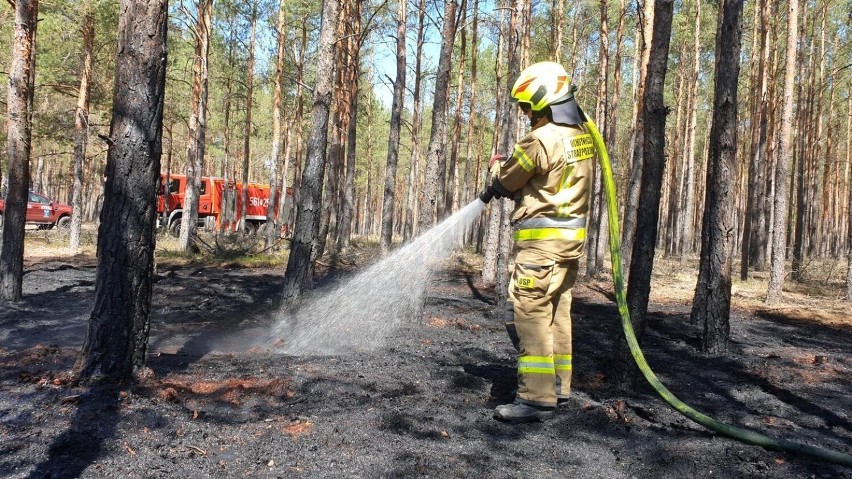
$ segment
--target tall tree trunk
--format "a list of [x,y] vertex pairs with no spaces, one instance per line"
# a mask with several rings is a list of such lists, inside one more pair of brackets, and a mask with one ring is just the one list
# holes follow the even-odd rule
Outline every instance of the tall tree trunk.
[[847,207],[845,213],[847,232],[846,236],[847,248],[847,258],[846,297],[847,301],[852,301],[852,175],[852,93],[852,89],[848,92],[847,113],[846,144],[846,172],[845,177],[846,181]]
[[352,32],[348,37],[350,61],[348,72],[349,76],[347,134],[344,176],[341,195],[341,212],[338,227],[336,244],[339,251],[349,247],[355,206],[355,187],[357,144],[357,123],[360,83],[360,53],[363,36],[361,25],[361,0],[357,0],[353,3],[354,11],[351,23]]
[[[523,0],[515,0],[513,9],[511,13],[507,43],[508,62],[507,67],[507,78],[511,81],[519,77],[524,60],[528,55],[527,49],[528,43],[524,41],[530,24],[530,4]],[[499,215],[497,242],[496,269],[497,299],[496,303],[498,310],[503,308],[507,298],[508,290],[508,264],[512,241],[510,223],[510,215],[514,206],[513,202],[500,200],[496,211]],[[502,113],[500,140],[498,151],[503,152],[511,152],[514,145],[517,141],[520,127],[520,114],[514,102],[504,101],[501,109]]]
[[134,372],[145,366],[154,266],[156,199],[160,175],[161,138],[165,90],[166,56],[167,2],[162,0],[121,0],[112,121],[110,131],[111,143],[107,157],[105,197],[98,234],[97,254],[99,259],[95,282],[94,303],[81,355],[75,368],[82,380],[96,380],[100,378],[121,381],[131,379]]
[[737,142],[737,91],[740,62],[743,0],[724,0],[720,5],[717,27],[715,84],[712,125],[710,135],[710,161],[706,186],[705,209],[703,220],[699,275],[691,314],[693,323],[702,323],[704,327],[703,349],[704,353],[719,354],[727,351],[730,334],[729,323],[733,253],[734,207]]
[[253,124],[252,125],[253,102],[254,78],[255,48],[256,39],[258,4],[256,0],[251,4],[250,33],[250,37],[246,78],[246,111],[244,131],[243,157],[241,202],[239,216],[240,218],[238,227],[240,232],[246,233],[249,229],[247,226],[246,215],[248,199],[248,188],[251,156],[252,152],[251,147],[251,143]]
[[199,200],[201,185],[201,177],[206,147],[206,139],[208,88],[208,66],[213,0],[199,0],[197,4],[196,23],[194,30],[195,40],[195,48],[192,90],[192,110],[189,122],[186,174],[187,179],[179,241],[179,248],[183,251],[198,251],[197,240],[197,231]]
[[72,208],[71,226],[69,241],[69,250],[76,253],[79,249],[82,223],[83,203],[84,166],[87,148],[89,120],[88,120],[93,58],[93,45],[95,33],[94,19],[90,11],[90,2],[86,0],[82,6],[82,26],[84,55],[80,78],[80,84],[75,114],[74,155],[73,177],[74,181],[71,204]]
[[761,238],[759,221],[763,214],[761,210],[764,202],[764,195],[766,147],[768,106],[769,62],[769,4],[768,0],[760,0],[755,16],[759,19],[759,41],[757,55],[753,54],[753,62],[757,62],[757,96],[752,123],[752,153],[749,159],[747,199],[741,249],[741,262],[740,279],[744,281],[748,279],[748,270],[753,261],[761,268],[759,251],[765,238]]
[[15,15],[7,100],[7,134],[8,184],[5,209],[3,217],[2,244],[0,251],[0,299],[9,302],[16,302],[22,299],[23,262],[26,213],[28,199],[32,129],[32,110],[34,90],[36,39],[38,8],[38,0],[18,0],[14,3]]
[[478,22],[479,0],[474,0],[473,13],[473,17],[471,23],[471,71],[470,96],[468,99],[468,109],[469,115],[467,124],[466,143],[466,153],[465,158],[463,203],[466,203],[472,199],[472,191],[475,191],[478,184],[478,174],[470,179],[471,167],[471,162],[478,164],[478,155],[474,156],[474,134],[476,95],[476,90],[477,68],[479,39],[478,34]]
[[404,240],[407,241],[417,234],[419,217],[419,206],[422,202],[419,196],[423,190],[420,186],[420,143],[421,113],[420,109],[422,76],[421,72],[422,64],[422,52],[424,43],[425,13],[425,0],[420,0],[418,10],[418,26],[416,44],[412,113],[411,143],[412,149],[410,164],[406,223],[404,231]]
[[798,26],[798,0],[789,0],[788,5],[788,19],[787,46],[783,96],[783,107],[775,177],[774,211],[770,276],[766,302],[770,304],[778,302],[781,298],[786,256],[787,228],[787,217],[786,213],[788,206],[787,189],[791,155],[791,143],[793,112],[793,96],[796,68],[796,53]]
[[451,144],[451,160],[447,170],[449,174],[445,196],[445,211],[449,214],[459,209],[459,197],[460,191],[458,165],[458,156],[461,138],[462,109],[464,102],[464,78],[467,50],[466,43],[467,39],[465,30],[467,1],[462,0],[458,17],[457,25],[461,25],[459,56],[456,79],[457,79],[452,139]]
[[[500,202],[492,201],[489,207],[487,218],[483,223],[484,228],[483,239],[484,244],[482,278],[483,282],[488,285],[494,285],[497,280],[497,261],[499,242],[499,236],[503,215],[503,207]],[[492,142],[492,154],[499,153],[508,154],[508,151],[499,150],[501,142],[503,104],[501,91],[510,89],[508,82],[513,80],[508,79],[505,88],[502,82],[506,76],[501,68],[503,61],[503,53],[509,34],[503,30],[505,9],[501,8],[498,25],[498,31],[497,54],[495,60],[495,74],[497,87],[494,123]],[[514,31],[516,19],[514,12],[510,14],[508,31]],[[485,179],[487,185],[490,173],[486,171]]]
[[420,230],[425,231],[434,225],[436,217],[440,217],[443,213],[442,201],[444,190],[443,186],[446,157],[445,149],[446,141],[448,91],[453,47],[456,31],[455,21],[457,4],[457,0],[447,0],[445,3],[441,50],[435,84],[432,115],[432,126],[428,148],[423,201],[420,206],[419,219]]
[[552,34],[551,49],[551,56],[556,63],[561,63],[562,59],[564,30],[565,18],[565,0],[552,0],[552,4],[551,8],[552,14],[552,26],[551,30]]
[[[643,140],[643,162],[640,194],[638,203],[636,236],[630,266],[630,277],[627,294],[627,301],[631,320],[638,339],[644,334],[656,240],[662,179],[665,166],[665,127],[667,110],[663,96],[672,25],[673,0],[655,0],[654,5],[653,20],[653,33],[649,47],[649,61],[645,81],[642,113],[644,129]],[[624,337],[619,334],[616,345],[616,364],[615,378],[619,387],[626,388],[635,384],[637,373],[629,348]]]
[[[586,276],[591,279],[599,274],[603,267],[603,249],[599,250],[600,243],[598,239],[603,232],[606,221],[606,214],[602,199],[602,186],[601,171],[597,164],[593,162],[593,190],[590,199],[591,222],[593,226],[588,229],[587,248],[587,257]],[[601,21],[600,26],[600,35],[601,43],[599,53],[599,65],[596,116],[601,131],[608,132],[609,111],[608,96],[609,55],[608,28],[608,5],[607,0],[600,0],[599,4]]]
[[288,299],[295,299],[305,290],[312,286],[313,267],[311,248],[319,230],[323,181],[323,174],[325,167],[328,119],[331,102],[331,91],[333,75],[323,73],[332,72],[336,38],[335,33],[338,11],[338,0],[324,0],[322,20],[317,58],[317,79],[313,94],[312,121],[305,166],[301,181],[299,203],[295,229],[291,243],[291,248],[284,279],[283,298]]
[[[280,164],[281,144],[281,126],[282,114],[281,110],[282,98],[281,99],[286,36],[284,31],[286,19],[285,1],[281,0],[278,9],[276,67],[273,90],[272,133],[272,140],[270,152],[270,190],[266,213],[265,240],[265,247],[270,249],[279,233],[279,222],[276,218],[276,200],[278,196],[278,168]],[[280,201],[283,205],[287,189],[282,189]]]
[[682,264],[686,261],[688,255],[692,253],[693,243],[695,200],[695,169],[697,116],[698,110],[697,106],[701,66],[700,46],[701,18],[701,0],[696,0],[696,9],[694,38],[693,65],[691,89],[691,99],[688,131],[687,135],[688,147],[685,152],[687,156],[684,174],[684,188],[682,208],[683,214],[681,222],[682,228],[682,234],[679,248]]
[[394,84],[389,137],[382,215],[381,236],[381,249],[383,253],[388,253],[392,244],[394,196],[395,196],[396,176],[402,118],[402,111],[404,104],[406,73],[406,14],[407,0],[400,0],[398,4],[397,21],[397,38],[396,64],[397,72]]
[[647,83],[646,79],[649,60],[652,28],[655,22],[655,4],[657,0],[645,0],[644,6],[637,2],[637,29],[636,74],[635,78],[633,127],[631,129],[631,138],[629,150],[631,155],[630,169],[623,222],[622,243],[624,270],[629,274],[632,257],[632,250],[636,233],[637,215],[643,166],[644,128],[644,119],[641,109],[645,103],[644,98]]

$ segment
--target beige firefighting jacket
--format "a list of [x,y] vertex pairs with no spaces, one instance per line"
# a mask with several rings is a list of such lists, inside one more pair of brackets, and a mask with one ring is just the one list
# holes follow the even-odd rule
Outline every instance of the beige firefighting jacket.
[[582,125],[567,126],[551,123],[546,123],[535,128],[518,142],[511,156],[501,165],[495,177],[507,192],[512,192],[516,203],[512,218],[514,238],[518,249],[535,249],[559,263],[581,257],[586,234],[586,222],[589,204],[589,192],[591,187],[595,149],[592,137]]

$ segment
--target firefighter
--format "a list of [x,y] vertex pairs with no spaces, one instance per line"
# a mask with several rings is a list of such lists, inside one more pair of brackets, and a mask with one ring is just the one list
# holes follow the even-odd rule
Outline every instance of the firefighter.
[[514,319],[505,325],[519,351],[517,371],[518,389],[513,403],[499,406],[493,411],[496,419],[511,422],[541,421],[554,413],[555,406],[569,396],[572,370],[571,307],[572,293],[583,249],[595,150],[592,138],[584,125],[586,118],[573,97],[575,89],[562,65],[554,62],[540,62],[532,65],[522,71],[511,91],[512,98],[530,121],[531,131],[516,144],[511,156],[497,155],[491,159],[491,183],[480,197],[487,202],[491,196],[513,198],[516,204],[511,219],[515,243],[514,270],[508,292]]

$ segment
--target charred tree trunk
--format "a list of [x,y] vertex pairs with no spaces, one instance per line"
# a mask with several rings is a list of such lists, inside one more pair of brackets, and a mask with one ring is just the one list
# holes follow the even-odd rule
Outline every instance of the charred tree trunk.
[[3,216],[2,245],[0,252],[0,299],[9,302],[16,302],[22,299],[23,266],[25,226],[29,184],[32,131],[32,110],[34,90],[36,39],[38,8],[38,0],[17,0],[14,4],[15,15],[7,100],[7,118],[8,189],[6,195],[5,212]]
[[93,45],[95,33],[94,20],[89,9],[89,1],[84,3],[84,11],[82,17],[82,26],[84,54],[80,78],[80,84],[75,114],[74,155],[73,177],[74,181],[72,196],[72,212],[69,242],[69,250],[75,252],[79,249],[82,223],[83,201],[84,169],[88,137],[88,131],[89,95],[90,97],[93,57]]
[[427,230],[435,223],[435,219],[443,214],[443,185],[445,178],[444,173],[446,161],[445,149],[447,134],[447,111],[449,80],[456,29],[455,21],[457,4],[457,0],[447,0],[445,4],[442,43],[436,80],[432,114],[432,126],[428,148],[423,202],[420,206],[419,223],[421,231]]
[[305,166],[301,181],[299,202],[295,229],[291,244],[291,248],[284,279],[283,297],[288,300],[297,298],[302,292],[312,286],[313,267],[311,248],[319,230],[324,173],[326,157],[327,129],[331,99],[332,75],[322,73],[333,71],[334,48],[336,40],[335,35],[338,12],[338,0],[324,0],[322,22],[317,60],[317,79],[313,94],[312,121]]
[[737,141],[737,85],[740,67],[739,57],[741,48],[743,0],[723,0],[720,4],[717,28],[715,82],[712,125],[710,135],[710,163],[708,167],[702,234],[702,246],[698,280],[691,314],[693,323],[702,323],[704,327],[703,349],[704,353],[719,354],[727,352],[730,335],[729,323],[731,290],[731,271],[733,259],[734,203],[735,190]]
[[464,186],[462,198],[462,203],[466,203],[472,199],[472,191],[475,191],[478,184],[478,173],[471,179],[471,163],[474,162],[478,165],[478,156],[474,155],[474,134],[477,70],[479,37],[478,36],[479,0],[474,0],[473,11],[473,16],[471,26],[471,71],[470,96],[468,99],[468,110],[469,114],[467,123],[465,164],[464,173]]
[[406,68],[406,14],[407,0],[400,0],[398,4],[397,21],[397,45],[396,64],[397,72],[394,84],[389,137],[388,142],[388,150],[382,213],[381,238],[381,251],[386,254],[390,249],[392,244],[393,222],[393,214],[400,135],[402,119],[402,111],[404,104]]
[[[644,102],[641,110],[644,124],[642,177],[637,214],[637,226],[630,270],[627,299],[631,320],[638,339],[642,338],[645,329],[647,308],[649,299],[651,274],[653,267],[659,213],[660,193],[665,165],[665,123],[668,110],[664,103],[663,94],[672,26],[673,0],[655,0],[654,5],[653,35],[649,47],[649,60],[645,82]],[[634,364],[629,348],[623,336],[619,334],[616,346],[615,378],[619,387],[626,388],[635,385],[638,370]]]
[[771,304],[780,301],[784,276],[786,252],[788,217],[786,213],[788,208],[788,182],[791,154],[791,143],[793,112],[793,96],[796,68],[796,55],[798,24],[798,0],[790,0],[788,4],[788,19],[787,46],[783,96],[783,105],[777,162],[775,172],[774,210],[770,275],[766,303]]
[[179,246],[182,251],[198,251],[197,240],[197,231],[199,200],[201,185],[201,177],[206,147],[207,108],[208,94],[208,66],[213,0],[199,0],[197,4],[196,23],[194,30],[195,40],[195,48],[192,90],[192,111],[189,122],[186,174],[187,179],[179,241]]
[[162,122],[165,95],[167,2],[160,0],[121,0],[112,123],[110,129],[111,142],[107,158],[105,197],[98,234],[98,265],[95,283],[94,303],[80,359],[75,369],[83,381],[102,378],[119,381],[129,380],[145,364],[148,336],[154,262],[156,201],[160,170]]

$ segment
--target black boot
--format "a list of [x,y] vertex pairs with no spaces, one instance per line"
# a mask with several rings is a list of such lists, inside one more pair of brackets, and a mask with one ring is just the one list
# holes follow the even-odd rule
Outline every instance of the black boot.
[[510,404],[502,405],[497,407],[494,412],[494,418],[502,421],[514,423],[522,423],[538,421],[543,421],[553,415],[555,408],[531,405],[517,400]]

